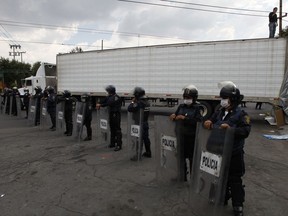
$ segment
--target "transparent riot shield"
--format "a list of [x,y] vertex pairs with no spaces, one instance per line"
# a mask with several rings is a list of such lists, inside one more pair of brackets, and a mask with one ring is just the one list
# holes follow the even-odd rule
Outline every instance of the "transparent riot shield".
[[65,101],[63,101],[59,102],[56,106],[56,128],[57,132],[61,133],[65,131],[66,128],[65,123],[65,116],[64,118],[65,112]]
[[143,143],[142,134],[142,127],[144,115],[144,109],[141,109],[137,112],[128,112],[127,119],[127,142],[129,151],[129,156],[132,161],[137,161],[141,160],[142,156]]
[[86,107],[86,103],[80,102],[76,102],[75,117],[74,116],[73,127],[73,136],[80,142],[82,134],[83,128],[84,119]]
[[212,215],[210,216],[226,215],[225,212],[224,203],[229,165],[231,157],[234,139],[234,129],[214,129],[210,130],[204,129],[202,125],[198,123],[195,142],[194,157],[192,167],[192,172],[190,196],[190,204],[193,212],[200,216]]
[[9,115],[10,113],[10,97],[11,96],[7,95],[5,96],[4,111],[3,113]]
[[3,95],[0,95],[0,112],[1,114],[5,113],[3,112],[4,108],[4,104],[5,104]]
[[40,111],[40,128],[43,129],[48,129],[50,124],[51,124],[50,116],[47,111],[47,100],[41,100]]
[[16,103],[17,117],[19,118],[23,118],[22,111],[21,112],[22,103],[21,99],[19,95],[14,96],[16,97],[15,100],[16,98]]
[[96,129],[97,133],[97,139],[99,140],[99,144],[109,146],[110,144],[110,138],[111,132],[110,134],[109,116],[109,107],[102,107],[98,110],[97,111],[97,117],[96,119],[97,125]]
[[157,168],[156,172],[157,180],[164,183],[172,183],[180,180],[181,172],[180,166],[181,152],[179,144],[177,139],[176,132],[176,123],[170,120],[168,116],[154,116],[155,124],[155,140],[156,150],[155,155],[157,163]]
[[36,99],[31,97],[29,103],[28,118],[28,125],[31,126],[35,126],[36,120],[36,104],[37,100]]
[[9,107],[8,115],[12,115],[13,99],[13,96],[12,95],[7,97],[10,99],[8,99]]

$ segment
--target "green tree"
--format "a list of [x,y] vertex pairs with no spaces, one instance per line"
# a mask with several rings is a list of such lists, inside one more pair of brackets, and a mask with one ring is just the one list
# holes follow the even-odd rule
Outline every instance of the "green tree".
[[2,78],[2,82],[4,83],[4,86],[11,87],[15,87],[13,86],[20,87],[21,87],[21,79],[25,79],[24,78],[32,75],[31,72],[31,65],[27,63],[22,63],[15,60],[9,61],[11,60],[7,59],[1,57],[0,60],[0,74]]
[[35,63],[34,63],[31,70],[33,75],[35,76],[37,71],[41,65],[41,62],[39,61]]

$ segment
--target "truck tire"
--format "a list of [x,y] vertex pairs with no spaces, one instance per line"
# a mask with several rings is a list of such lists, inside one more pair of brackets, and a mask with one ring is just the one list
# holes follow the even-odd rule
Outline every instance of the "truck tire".
[[209,102],[205,101],[200,101],[201,106],[204,108],[203,116],[203,120],[206,120],[207,119],[212,115],[213,111],[212,106]]

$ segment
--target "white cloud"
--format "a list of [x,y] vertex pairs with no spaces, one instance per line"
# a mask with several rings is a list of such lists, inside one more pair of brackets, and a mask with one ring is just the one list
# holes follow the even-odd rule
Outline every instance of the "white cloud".
[[[32,64],[37,61],[56,62],[56,54],[62,52],[68,52],[76,46],[81,46],[83,50],[100,49],[103,41],[104,48],[112,48],[150,45],[168,43],[184,42],[183,38],[189,41],[201,41],[255,38],[268,37],[268,13],[274,7],[279,5],[278,0],[264,0],[260,2],[255,0],[232,1],[228,0],[210,1],[191,0],[186,2],[237,8],[268,11],[261,14],[265,17],[245,16],[194,10],[181,9],[123,2],[115,0],[33,0],[14,0],[1,2],[0,37],[0,57],[9,58],[9,46],[12,42],[10,37],[22,46],[21,50],[27,52],[23,56],[23,60]],[[136,0],[138,1],[162,4],[167,3],[157,0]],[[180,5],[182,6],[212,10],[216,10],[216,8],[199,7],[191,5]],[[283,10],[288,7],[283,1]],[[75,27],[72,29],[62,28],[60,27]],[[98,30],[92,32],[88,29]],[[284,21],[283,26],[288,25]],[[23,27],[24,23],[28,26]],[[159,37],[151,37],[153,35]]]

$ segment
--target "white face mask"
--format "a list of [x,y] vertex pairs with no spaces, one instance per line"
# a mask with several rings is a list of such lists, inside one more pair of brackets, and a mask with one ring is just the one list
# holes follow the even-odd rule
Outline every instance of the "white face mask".
[[229,99],[221,99],[220,105],[224,108],[228,108],[230,106],[229,101]]
[[184,99],[184,104],[189,105],[191,105],[193,102],[193,100],[191,99]]

